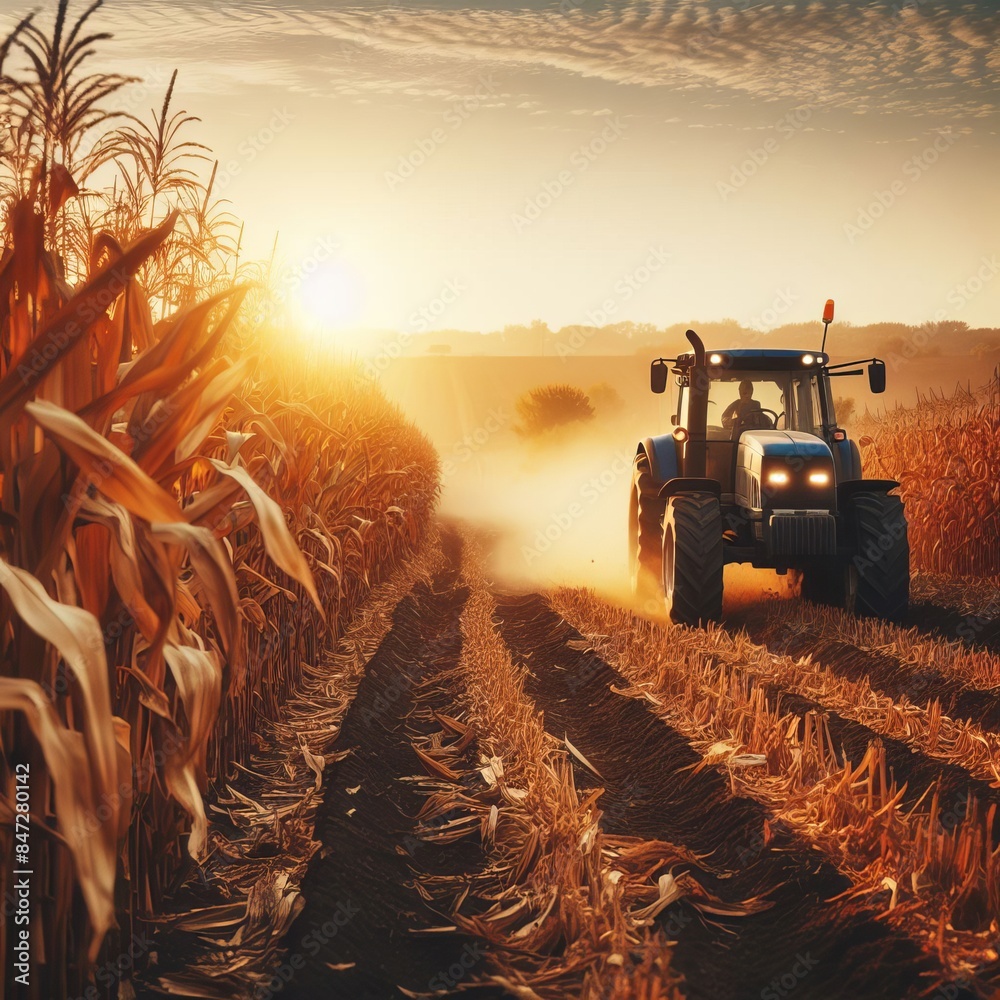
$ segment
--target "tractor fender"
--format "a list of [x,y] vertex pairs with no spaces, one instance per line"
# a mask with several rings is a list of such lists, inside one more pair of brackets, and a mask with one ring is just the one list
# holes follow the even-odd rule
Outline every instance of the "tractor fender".
[[885,479],[852,479],[837,484],[837,491],[838,507],[842,510],[853,495],[860,492],[866,492],[880,494],[886,494],[900,485],[897,481]]
[[838,473],[838,481],[845,481],[860,480],[862,476],[862,463],[859,449],[857,443],[853,440],[831,442],[831,447],[834,453],[835,463]]
[[683,492],[705,492],[713,494],[717,498],[721,498],[721,487],[718,480],[708,478],[692,477],[677,477],[668,481],[660,488],[658,496],[662,498],[668,498]]
[[637,454],[645,454],[648,460],[653,479],[660,486],[679,475],[679,465],[677,451],[677,443],[671,434],[645,438],[638,447]]

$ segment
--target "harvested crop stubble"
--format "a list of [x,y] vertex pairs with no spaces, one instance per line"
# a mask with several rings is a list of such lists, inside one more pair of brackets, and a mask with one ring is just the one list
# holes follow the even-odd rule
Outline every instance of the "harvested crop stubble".
[[[707,630],[675,628],[669,632],[671,645],[683,657],[723,661],[732,672],[752,678],[763,686],[772,685],[823,706],[884,736],[902,741],[913,750],[940,761],[963,768],[980,781],[988,783],[1000,781],[1000,734],[986,732],[978,725],[953,720],[942,714],[937,701],[922,709],[903,698],[894,700],[876,692],[866,680],[854,681],[838,677],[808,656],[797,658],[772,654],[767,648],[751,641],[745,633],[732,634],[714,625]],[[623,616],[616,620],[617,628],[660,627],[620,609],[601,610],[601,603],[585,592],[559,591],[553,603],[570,621],[575,601],[592,602],[596,613]],[[608,641],[614,643],[626,641],[620,633]]]
[[856,424],[866,473],[898,480],[910,528],[910,548],[913,565],[922,570],[947,573],[959,576],[995,577],[1000,571],[1000,475],[1000,367],[985,387],[973,392],[957,387],[954,397],[938,397],[932,391],[909,410],[900,407],[878,418],[868,415]]
[[[348,752],[335,750],[342,722],[368,664],[392,626],[393,611],[419,579],[429,580],[440,551],[433,538],[420,554],[369,595],[333,651],[326,651],[316,666],[303,662],[298,686],[275,721],[265,720],[249,764],[210,805],[210,811],[227,819],[228,832],[216,828],[211,836],[213,853],[192,883],[181,889],[177,903],[197,903],[197,908],[181,912],[174,906],[156,946],[176,968],[157,976],[157,986],[171,994],[227,998],[251,998],[267,987],[283,952],[281,940],[302,907],[301,885],[310,860],[320,845],[314,838],[316,812],[324,796],[323,770]],[[225,951],[219,948],[220,939],[228,942]]]
[[930,636],[916,627],[905,629],[891,623],[868,618],[860,618],[840,610],[798,601],[773,599],[755,607],[755,616],[762,624],[750,626],[753,636],[777,652],[816,648],[815,659],[837,670],[836,651],[850,656],[851,648],[861,655],[859,669],[869,669],[872,686],[881,691],[890,679],[909,690],[912,701],[918,692],[932,695],[939,686],[995,698],[1000,681],[1000,654],[981,648],[971,647],[960,641]]
[[[490,851],[491,865],[475,883],[476,893],[494,901],[480,916],[464,916],[456,905],[453,920],[463,931],[485,939],[495,971],[493,981],[526,998],[679,998],[678,978],[669,965],[670,945],[654,924],[654,916],[682,895],[691,894],[696,906],[701,887],[685,876],[675,880],[665,870],[682,856],[666,843],[653,844],[654,860],[633,845],[611,848],[599,827],[598,789],[581,801],[573,780],[573,769],[566,748],[545,731],[539,712],[524,694],[522,680],[497,632],[493,616],[495,605],[483,578],[474,541],[466,546],[465,574],[472,591],[462,616],[463,650],[461,665],[466,693],[467,719],[443,719],[451,744],[440,738],[418,748],[434,780],[425,783],[429,796],[418,835],[433,841],[462,835],[470,828],[462,816],[470,816]],[[470,769],[465,753],[472,738],[480,756],[479,775]],[[436,880],[428,886],[436,893],[461,887]],[[472,775],[481,790],[472,790],[459,779]],[[664,871],[658,883],[650,882],[649,872]],[[438,820],[442,815],[458,817],[444,826]]]
[[[648,699],[667,723],[684,731],[704,755],[705,764],[725,767],[735,790],[765,802],[774,817],[823,850],[854,883],[859,894],[887,892],[888,920],[937,953],[951,976],[975,980],[978,970],[996,960],[997,907],[1000,902],[1000,848],[993,849],[995,807],[950,810],[934,787],[909,809],[902,808],[903,791],[888,780],[884,748],[876,740],[858,762],[839,762],[823,716],[809,712],[802,718],[774,713],[764,693],[779,679],[795,683],[802,666],[718,629],[703,631],[653,623],[607,604],[583,591],[559,590],[552,599],[553,608],[602,656],[634,685],[622,694]],[[758,754],[767,766],[746,767],[745,758]]]

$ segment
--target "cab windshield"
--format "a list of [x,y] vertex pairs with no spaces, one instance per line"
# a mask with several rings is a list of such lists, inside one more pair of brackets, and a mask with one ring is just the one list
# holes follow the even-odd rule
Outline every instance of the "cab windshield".
[[[708,403],[707,437],[711,440],[733,440],[744,430],[755,429],[797,430],[817,434],[821,433],[821,414],[816,377],[808,374],[784,371],[766,372],[754,371],[728,373],[713,377],[710,385]],[[687,426],[686,411],[681,422]]]

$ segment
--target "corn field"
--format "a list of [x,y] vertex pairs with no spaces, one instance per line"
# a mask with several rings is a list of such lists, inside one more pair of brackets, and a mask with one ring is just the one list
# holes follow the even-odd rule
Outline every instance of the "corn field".
[[916,569],[962,576],[995,577],[1000,571],[1000,367],[987,385],[975,392],[960,387],[949,397],[928,391],[913,408],[898,408],[878,419],[867,415],[858,425],[863,461],[869,475],[882,475],[898,480],[909,523],[911,558]]
[[[169,112],[173,78],[154,126],[137,123],[102,140],[82,159],[82,135],[114,116],[80,104],[66,68],[103,35],[86,33],[86,16],[72,26],[62,3],[52,36],[26,21],[1,49],[5,56],[19,44],[37,55],[38,80],[3,83],[14,143],[6,148],[6,230],[0,272],[0,623],[1,855],[33,869],[30,917],[34,939],[30,996],[82,995],[103,954],[118,954],[160,908],[172,879],[209,850],[205,795],[248,759],[260,719],[273,717],[298,680],[300,668],[335,643],[364,594],[417,548],[436,496],[437,459],[426,441],[356,371],[331,365],[303,376],[301,361],[272,357],[271,332],[240,318],[248,287],[217,280],[217,240],[193,223],[213,219],[209,186],[198,189],[176,136],[189,119]],[[128,156],[133,168],[97,217],[78,185],[101,161]],[[82,81],[91,99],[108,98],[126,81],[103,76]],[[5,919],[0,951],[6,975],[12,967],[15,923]],[[18,768],[30,775],[28,801],[14,792]],[[0,897],[12,901],[12,869],[3,866]],[[31,844],[15,815],[30,818]]]
[[[5,787],[13,793],[13,761],[27,763],[33,776],[30,812],[45,835],[33,840],[33,864],[50,880],[37,916],[48,944],[48,968],[83,971],[96,957],[118,914],[153,914],[184,853],[198,860],[205,852],[207,823],[201,795],[247,754],[257,715],[273,713],[296,681],[298,666],[335,638],[367,589],[416,547],[435,496],[436,462],[428,445],[352,372],[328,373],[322,401],[274,370],[268,379],[218,350],[237,317],[242,291],[223,293],[151,325],[136,271],[168,234],[173,218],[126,249],[109,243],[79,290],[59,282],[43,246],[44,218],[29,199],[15,205],[2,275],[3,566]],[[56,995],[74,991],[69,979],[42,982]],[[11,829],[4,828],[4,856],[12,856]]]
[[676,626],[654,611],[575,587],[533,589],[493,579],[490,531],[436,517],[441,471],[435,448],[355,366],[299,351],[274,309],[273,264],[243,260],[243,229],[214,191],[217,165],[179,101],[176,71],[147,117],[128,110],[129,77],[89,70],[107,33],[91,26],[100,1],[76,16],[59,0],[50,27],[28,15],[0,45],[0,218],[0,899],[0,998],[197,996],[201,998],[471,996],[484,1000],[742,1000],[746,997],[987,998],[1000,991],[1000,625],[1000,369],[987,386],[857,421],[866,474],[900,481],[915,574],[906,621],[871,621],[788,594],[755,594],[705,628]]

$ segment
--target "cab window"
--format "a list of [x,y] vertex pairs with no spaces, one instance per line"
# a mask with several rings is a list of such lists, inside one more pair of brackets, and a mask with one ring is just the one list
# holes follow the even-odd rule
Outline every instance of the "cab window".
[[804,374],[791,377],[791,395],[794,409],[790,417],[789,428],[815,434],[821,433],[821,412],[817,379],[808,375]]

